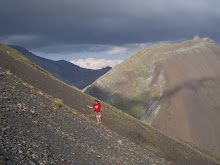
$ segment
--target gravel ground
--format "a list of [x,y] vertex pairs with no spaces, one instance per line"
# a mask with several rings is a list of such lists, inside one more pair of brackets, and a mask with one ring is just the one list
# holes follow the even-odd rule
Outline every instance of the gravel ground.
[[145,164],[166,165],[170,163],[152,154],[146,150],[109,130],[101,124],[97,124],[91,109],[91,114],[90,119],[77,111],[68,107],[63,104],[59,108],[52,105],[56,101],[50,96],[46,95],[29,85],[23,82],[18,78],[6,71],[0,68],[0,135],[0,161],[4,164],[28,164],[32,165],[39,164],[102,164]]

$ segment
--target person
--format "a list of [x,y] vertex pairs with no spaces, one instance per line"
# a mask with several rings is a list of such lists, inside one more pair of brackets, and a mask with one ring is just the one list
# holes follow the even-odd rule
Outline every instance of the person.
[[99,101],[97,100],[95,100],[95,103],[91,106],[87,105],[88,108],[94,108],[95,106],[95,112],[98,125],[100,122],[101,124],[101,115],[102,107]]

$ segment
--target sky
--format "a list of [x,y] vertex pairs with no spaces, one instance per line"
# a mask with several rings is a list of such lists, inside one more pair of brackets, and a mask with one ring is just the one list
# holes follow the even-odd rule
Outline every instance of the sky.
[[209,37],[218,44],[220,43],[220,12],[219,8],[220,4],[219,0],[129,0],[0,0],[0,42],[5,44],[18,45],[26,48],[35,54],[42,57],[54,60],[66,60],[85,68],[98,69],[108,66],[113,67],[125,60],[133,53],[147,46],[158,43],[178,43],[183,41],[192,39],[196,34],[202,37]]

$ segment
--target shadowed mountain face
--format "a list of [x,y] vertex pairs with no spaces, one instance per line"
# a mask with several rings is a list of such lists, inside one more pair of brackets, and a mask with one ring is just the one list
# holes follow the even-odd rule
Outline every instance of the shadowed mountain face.
[[219,129],[220,121],[220,48],[209,39],[196,37],[192,40],[177,44],[161,44],[155,45],[145,48],[130,56],[130,58],[113,69],[105,75],[97,80],[84,91],[86,93],[105,101],[140,119],[145,122],[149,123],[162,131],[166,134],[186,139],[209,148],[211,148],[220,153],[220,133]]
[[[2,156],[7,155],[19,157],[16,161],[25,158],[21,155],[30,153],[15,152],[22,148],[11,148],[18,144],[7,140],[26,137],[22,141],[28,141],[31,139],[29,135],[37,135],[32,141],[39,140],[44,142],[32,152],[38,152],[44,145],[46,150],[55,152],[55,159],[62,161],[61,158],[67,159],[71,161],[75,159],[82,164],[87,160],[93,159],[97,164],[104,164],[99,162],[108,162],[111,158],[110,164],[119,164],[129,162],[126,164],[159,164],[156,158],[154,163],[148,163],[152,157],[142,163],[139,158],[146,152],[133,151],[125,147],[125,140],[127,139],[135,144],[140,149],[138,145],[164,159],[170,161],[174,164],[179,165],[191,164],[196,165],[215,165],[219,164],[219,157],[212,152],[204,149],[191,143],[169,137],[150,126],[136,119],[116,108],[101,101],[103,107],[102,124],[100,125],[95,124],[93,110],[86,109],[87,105],[92,105],[95,98],[85,94],[75,88],[64,83],[55,78],[49,73],[33,63],[17,51],[7,46],[0,43],[0,72],[1,90],[0,101],[2,125],[2,139],[5,143],[1,143],[0,147],[3,148],[0,152],[0,163],[2,160]],[[52,110],[52,100],[38,96],[43,93],[50,98],[57,98],[62,100],[64,109]],[[116,144],[109,141],[113,140],[112,131],[123,140],[116,140]],[[55,136],[51,135],[47,130],[53,124],[55,128]],[[18,110],[17,103],[22,103],[26,107],[22,110]],[[48,136],[50,141],[49,145],[53,150],[45,146]],[[71,110],[78,115],[74,117],[70,114],[65,114]],[[69,151],[75,148],[77,153],[76,155]],[[132,156],[127,155],[126,149],[131,151]],[[29,146],[29,142],[21,146],[25,148]],[[93,136],[95,140],[100,139],[96,145],[93,141]],[[99,161],[96,157],[98,153],[105,156],[98,157]],[[61,133],[62,137],[59,137],[57,130]],[[117,150],[118,146],[121,146],[121,151]],[[111,136],[107,135],[104,130],[111,134]],[[36,133],[32,130],[37,127]],[[110,146],[116,147],[116,151]],[[16,128],[22,126],[21,130]],[[120,155],[122,150],[124,156]],[[130,162],[129,159],[136,158]],[[25,90],[30,92],[25,94]],[[94,126],[94,131],[90,128]],[[101,128],[96,130],[96,126]],[[24,137],[19,137],[20,133]],[[144,155],[144,159],[149,158]],[[30,125],[25,122],[33,123]],[[29,126],[34,124],[36,127]],[[18,123],[24,124],[24,127]],[[117,156],[111,157],[112,154]],[[76,132],[77,136],[73,136]],[[14,79],[11,82],[10,78]],[[66,109],[66,105],[69,107]],[[100,144],[104,144],[102,147]],[[46,157],[49,159],[52,157]],[[110,154],[105,154],[107,152]],[[112,162],[117,161],[117,163]]]
[[94,81],[107,72],[111,69],[111,67],[107,67],[99,70],[94,70],[82,68],[78,66],[64,60],[56,61],[51,60],[40,57],[30,52],[26,49],[22,47],[18,46],[11,45],[9,46],[16,50],[23,54],[23,55],[33,62],[49,72],[62,81],[68,84],[76,87],[80,89],[82,89],[94,82]]

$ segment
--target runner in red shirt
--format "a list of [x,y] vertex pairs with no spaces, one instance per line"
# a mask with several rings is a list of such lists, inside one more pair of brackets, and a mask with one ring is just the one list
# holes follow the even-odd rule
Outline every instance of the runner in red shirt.
[[87,105],[88,108],[92,108],[95,107],[95,111],[96,115],[97,123],[101,123],[101,115],[102,107],[99,101],[95,100],[95,103],[91,106]]

